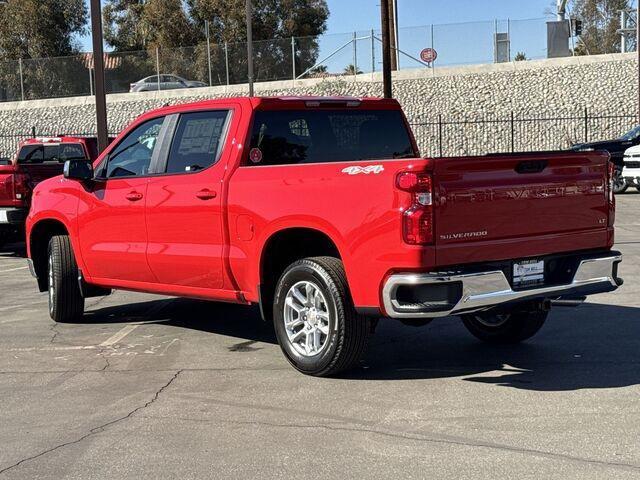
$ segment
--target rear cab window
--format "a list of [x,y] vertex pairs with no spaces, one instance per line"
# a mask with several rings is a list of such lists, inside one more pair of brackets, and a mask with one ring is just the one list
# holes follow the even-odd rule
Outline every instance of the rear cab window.
[[17,159],[17,163],[26,165],[31,164],[58,164],[63,163],[68,160],[88,160],[85,150],[81,143],[62,143],[58,144],[31,144],[25,145],[20,149]]
[[257,110],[254,115],[249,152],[243,163],[247,165],[282,165],[293,164],[360,161],[407,158],[418,157],[401,110],[348,109],[326,108],[314,109],[270,110]]

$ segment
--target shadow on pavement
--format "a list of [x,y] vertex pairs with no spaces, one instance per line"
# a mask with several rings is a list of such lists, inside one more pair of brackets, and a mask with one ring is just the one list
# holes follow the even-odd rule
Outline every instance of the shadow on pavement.
[[26,246],[24,242],[18,243],[8,243],[0,246],[0,257],[11,258],[26,258]]
[[[495,346],[482,343],[470,335],[456,318],[439,319],[422,328],[407,327],[393,320],[382,320],[360,367],[342,376],[344,380],[401,380],[443,378],[461,378],[467,381],[538,391],[562,391],[589,388],[616,388],[640,384],[640,308],[587,303],[579,308],[555,308],[543,329],[532,339],[519,345]],[[142,321],[167,325],[237,338],[251,342],[276,343],[273,328],[262,321],[257,308],[185,299],[163,299],[130,305],[100,308],[87,312],[87,321],[93,323],[110,323]]]
[[[354,372],[344,378],[375,380],[421,379],[451,377],[462,377],[467,381],[539,391],[562,391],[589,388],[615,388],[640,384],[640,308],[595,304],[589,304],[576,308],[558,308],[553,311],[544,327],[535,337],[521,344],[500,346],[484,344],[468,334],[460,322],[448,323],[451,319],[438,320],[421,330],[416,329],[415,337],[395,339],[393,334],[374,339],[367,355],[367,367],[364,371]],[[396,328],[384,326],[392,331]]]
[[258,308],[239,305],[204,301],[180,298],[171,298],[131,304],[105,307],[92,309],[85,313],[85,321],[92,324],[105,323],[125,323],[136,322],[155,323],[244,339],[252,341],[275,344],[276,340],[273,328],[261,319]]

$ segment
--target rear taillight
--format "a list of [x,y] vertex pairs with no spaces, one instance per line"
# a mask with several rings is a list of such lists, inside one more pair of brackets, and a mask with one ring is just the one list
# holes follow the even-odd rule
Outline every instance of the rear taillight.
[[608,161],[607,165],[608,169],[607,180],[608,178],[608,198],[610,202],[614,202],[614,185],[615,169],[615,165],[612,161]]
[[411,194],[412,202],[411,206],[404,211],[402,220],[403,238],[406,243],[414,245],[425,245],[433,242],[433,207],[432,203],[433,197],[432,179],[430,175],[425,173],[409,172],[400,172],[396,178],[396,187],[401,190]]
[[607,176],[608,188],[607,197],[609,206],[608,219],[608,226],[613,227],[615,220],[615,199],[614,190],[615,172],[616,166],[612,161],[608,161],[607,170]]
[[19,173],[15,173],[13,177],[14,177],[14,199],[21,201],[25,201],[29,193],[28,182],[29,177],[27,175]]

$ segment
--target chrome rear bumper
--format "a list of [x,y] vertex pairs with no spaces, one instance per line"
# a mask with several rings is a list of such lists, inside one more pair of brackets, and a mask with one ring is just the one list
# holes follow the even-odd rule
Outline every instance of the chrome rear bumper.
[[[611,291],[622,285],[622,280],[617,275],[617,266],[623,257],[615,251],[604,255],[581,260],[570,283],[561,285],[544,286],[514,291],[502,270],[455,274],[430,273],[422,274],[396,274],[389,277],[383,288],[383,300],[386,313],[391,318],[432,318],[484,310],[506,303],[538,299],[555,299],[560,297],[586,295]],[[399,287],[440,286],[449,284],[458,292],[452,303],[436,305],[417,304],[403,305],[397,298]]]

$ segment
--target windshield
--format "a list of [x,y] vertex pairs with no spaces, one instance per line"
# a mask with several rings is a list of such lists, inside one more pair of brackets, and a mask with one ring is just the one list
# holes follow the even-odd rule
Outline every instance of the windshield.
[[21,148],[18,157],[18,164],[64,163],[67,160],[87,160],[84,150],[81,144],[72,143],[74,144],[58,144],[48,145],[38,144],[26,145]]
[[414,150],[410,135],[400,110],[371,110],[319,109],[310,110],[258,111],[255,115],[251,140],[250,154],[245,164],[275,165],[305,163],[411,158],[417,157],[418,153]]
[[630,141],[628,140],[633,140],[639,137],[640,135],[640,126],[637,126],[625,134],[620,137],[621,140]]

